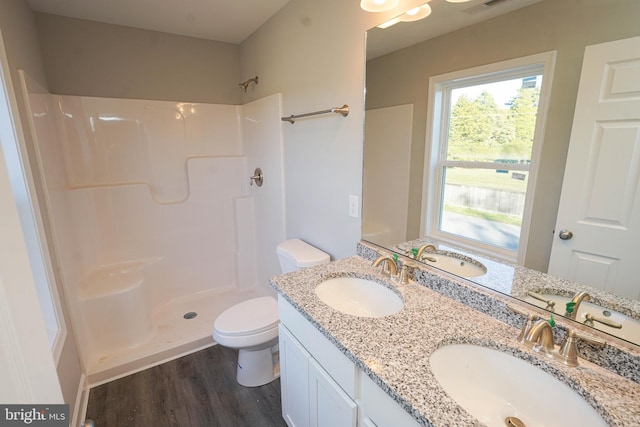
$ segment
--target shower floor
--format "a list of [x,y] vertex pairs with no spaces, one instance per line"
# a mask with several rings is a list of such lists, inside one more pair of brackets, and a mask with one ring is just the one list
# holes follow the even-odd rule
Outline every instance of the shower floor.
[[[153,315],[153,319],[157,334],[144,344],[97,357],[89,362],[88,371],[88,383],[93,386],[145,369],[210,346],[214,343],[212,336],[214,322],[217,316],[230,306],[247,299],[268,295],[274,295],[265,286],[241,290],[235,290],[226,292],[214,291],[207,291],[176,299],[156,310]],[[197,313],[196,317],[185,320],[184,315],[191,312]]]

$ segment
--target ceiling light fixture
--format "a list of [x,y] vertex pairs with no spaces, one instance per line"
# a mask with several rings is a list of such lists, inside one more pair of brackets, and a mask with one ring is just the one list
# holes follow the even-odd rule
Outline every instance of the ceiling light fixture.
[[404,14],[399,17],[399,20],[403,22],[410,22],[417,21],[423,19],[427,17],[431,14],[431,7],[427,4],[423,5],[415,8],[408,11]]
[[431,7],[426,3],[421,6],[412,9],[401,15],[383,23],[377,26],[379,28],[384,29],[396,24],[400,22],[410,22],[417,21],[423,19],[427,17],[431,14]]
[[399,4],[399,0],[361,0],[360,7],[364,10],[368,12],[383,12],[388,11],[394,8]]
[[467,2],[472,0],[446,0],[447,2],[454,3],[462,3]]

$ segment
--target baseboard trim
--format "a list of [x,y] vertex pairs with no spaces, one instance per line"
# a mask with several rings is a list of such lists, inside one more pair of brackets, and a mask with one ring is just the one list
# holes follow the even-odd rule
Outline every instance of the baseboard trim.
[[92,388],[147,369],[210,347],[217,344],[208,336],[203,339],[192,342],[185,345],[176,347],[123,365],[100,372],[89,375],[88,380],[88,387]]

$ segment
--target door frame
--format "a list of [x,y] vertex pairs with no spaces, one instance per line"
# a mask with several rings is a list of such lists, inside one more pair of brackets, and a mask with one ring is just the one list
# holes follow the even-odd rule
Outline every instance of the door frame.
[[[15,168],[16,156],[24,140],[4,42],[0,32],[0,138],[0,232],[0,306],[0,376],[3,380],[3,385],[0,389],[0,402],[22,404],[40,403],[53,404],[64,402],[53,354],[36,286],[35,277],[28,251],[29,239],[25,234],[21,220],[19,202],[14,191],[15,184],[22,187],[21,195],[30,195],[27,176],[23,168]],[[32,217],[30,226],[35,228],[35,235],[40,236],[36,224],[37,219]],[[32,203],[29,196],[27,202]]]

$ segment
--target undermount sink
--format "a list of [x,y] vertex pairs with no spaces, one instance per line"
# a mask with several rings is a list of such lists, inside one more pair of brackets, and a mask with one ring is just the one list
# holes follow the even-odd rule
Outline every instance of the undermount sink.
[[323,281],[315,289],[316,294],[322,302],[343,313],[363,317],[385,317],[399,312],[404,306],[403,302],[399,295],[382,284],[368,279],[349,277],[340,277]]
[[[512,425],[519,425],[542,427],[549,426],[582,426],[604,427],[608,425],[595,410],[568,386],[548,373],[519,358],[496,350],[470,344],[454,344],[437,349],[430,357],[430,366],[436,378],[448,395],[470,414],[489,427],[501,427]],[[516,418],[524,424],[517,424]]]
[[[427,264],[461,277],[477,277],[486,274],[487,268],[479,262],[472,262],[458,257],[437,253],[428,253],[424,259],[423,257],[423,262]],[[435,259],[435,261],[430,260],[429,258]]]
[[[640,344],[640,321],[636,320],[617,311],[595,304],[591,302],[583,301],[580,305],[576,314],[576,322],[584,323],[588,314],[601,319],[611,321],[621,325],[621,328],[614,328],[595,321],[591,326],[599,330],[637,344]],[[539,293],[538,296],[542,297],[546,300],[555,302],[554,312],[558,314],[564,314],[567,302],[571,301],[571,298],[557,295]],[[528,295],[525,299],[525,301],[546,309],[547,304]]]

